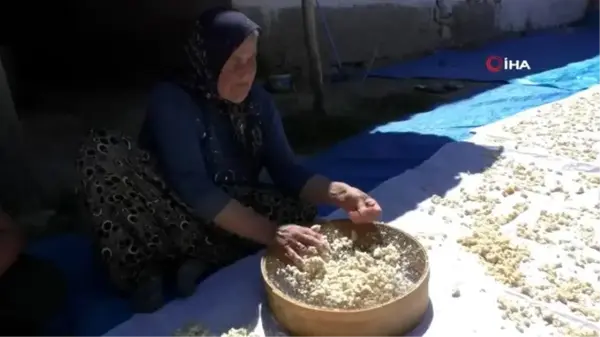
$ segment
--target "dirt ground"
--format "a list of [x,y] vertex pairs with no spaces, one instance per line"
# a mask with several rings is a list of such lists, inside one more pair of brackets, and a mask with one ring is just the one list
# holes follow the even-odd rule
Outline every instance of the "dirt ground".
[[[277,104],[282,114],[288,137],[297,153],[302,154],[309,154],[317,152],[357,133],[388,122],[410,117],[413,114],[430,110],[433,106],[452,101],[464,93],[483,86],[491,86],[482,83],[447,81],[441,80],[418,80],[414,79],[398,80],[369,78],[364,81],[347,82],[328,85],[325,89],[327,117],[306,118],[311,114],[312,106],[312,95],[306,91],[292,94],[276,95]],[[449,83],[462,88],[457,90],[441,94],[430,93],[415,90],[415,86],[424,85],[430,87],[442,86]]]

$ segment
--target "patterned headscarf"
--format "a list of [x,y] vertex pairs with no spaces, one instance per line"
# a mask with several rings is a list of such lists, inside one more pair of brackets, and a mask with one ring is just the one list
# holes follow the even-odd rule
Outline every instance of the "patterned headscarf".
[[230,9],[220,8],[216,8],[205,11],[195,22],[193,32],[184,47],[189,63],[189,73],[184,78],[182,85],[193,95],[200,99],[214,103],[220,112],[229,116],[238,139],[249,150],[255,155],[262,144],[262,133],[260,127],[257,123],[252,123],[254,108],[250,97],[243,102],[238,104],[223,99],[218,95],[217,84],[218,78],[222,68],[233,53],[244,41],[250,35],[258,31],[260,27],[241,12]]

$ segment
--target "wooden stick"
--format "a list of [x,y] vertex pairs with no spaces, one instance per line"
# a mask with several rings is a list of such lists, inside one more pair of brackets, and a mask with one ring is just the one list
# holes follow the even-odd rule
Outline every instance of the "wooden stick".
[[316,21],[316,5],[315,0],[302,0],[303,21],[305,41],[309,63],[309,79],[312,91],[313,91],[313,113],[320,115],[326,115],[324,100],[323,79],[323,73],[319,50],[318,41]]

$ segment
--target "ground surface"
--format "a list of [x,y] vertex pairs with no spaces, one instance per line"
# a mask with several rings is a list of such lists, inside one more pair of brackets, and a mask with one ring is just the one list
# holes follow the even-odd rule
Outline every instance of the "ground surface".
[[390,121],[406,118],[413,114],[430,110],[433,106],[453,100],[473,88],[485,85],[480,83],[461,83],[462,89],[444,94],[432,94],[414,90],[415,85],[422,85],[435,86],[449,81],[429,80],[392,80],[371,78],[364,81],[340,83],[331,86],[326,89],[326,109],[329,116],[314,118],[306,118],[311,112],[312,96],[308,93],[301,93],[290,95],[279,95],[277,99],[281,110],[286,112],[284,121],[288,138],[298,154],[308,154],[317,152],[353,135],[377,125],[383,124]]

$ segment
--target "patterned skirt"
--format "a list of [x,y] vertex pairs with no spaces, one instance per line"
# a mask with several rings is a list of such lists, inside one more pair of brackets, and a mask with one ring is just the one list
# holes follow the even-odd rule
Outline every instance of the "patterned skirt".
[[[209,221],[199,218],[189,206],[182,202],[164,182],[148,152],[142,150],[130,139],[117,132],[93,130],[82,146],[77,164],[81,176],[78,194],[83,198],[85,216],[89,216],[98,253],[107,268],[112,282],[120,289],[126,291],[133,289],[148,276],[167,273],[191,258],[208,265],[207,274],[258,251],[261,246],[217,227]],[[309,223],[317,216],[316,208],[295,198],[284,195],[271,185],[244,186],[227,185],[220,187],[235,199],[278,224],[297,223]]]

